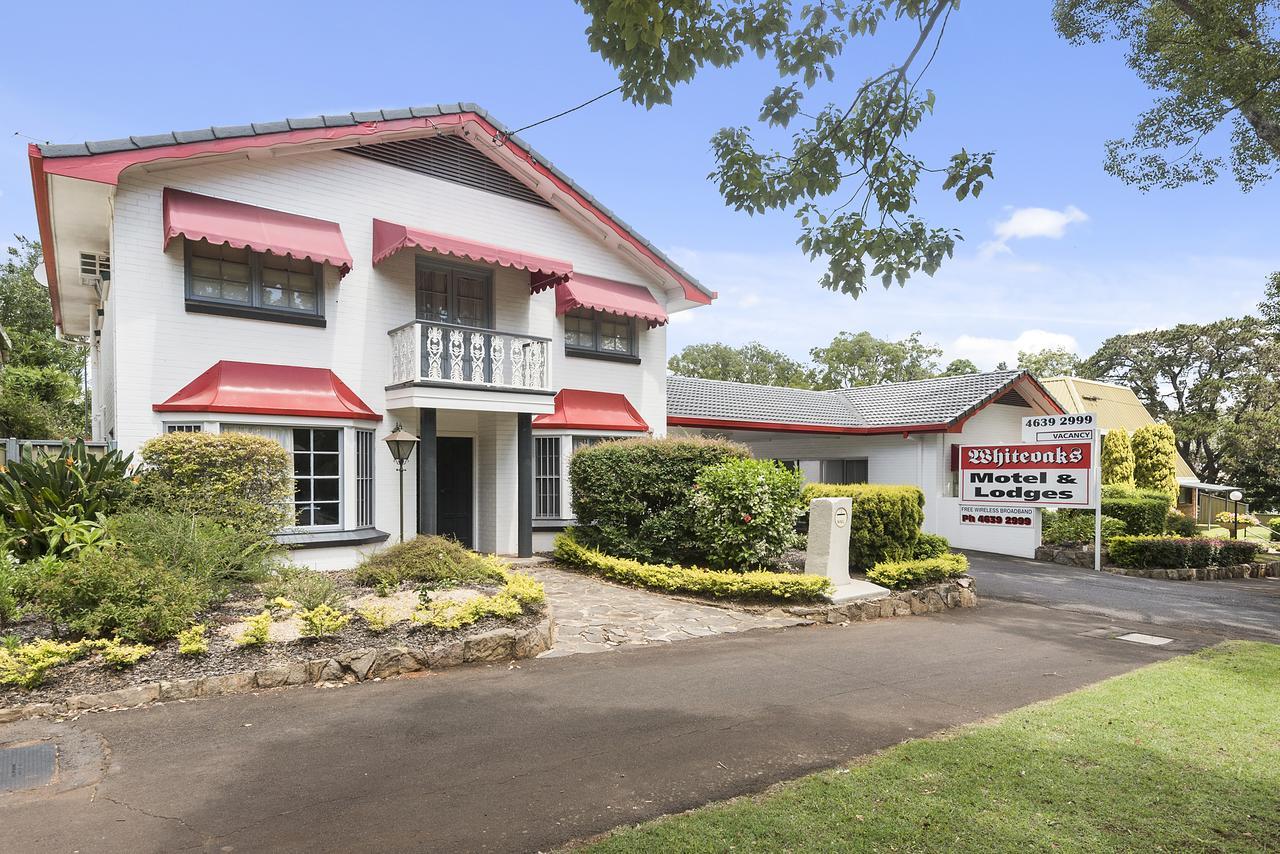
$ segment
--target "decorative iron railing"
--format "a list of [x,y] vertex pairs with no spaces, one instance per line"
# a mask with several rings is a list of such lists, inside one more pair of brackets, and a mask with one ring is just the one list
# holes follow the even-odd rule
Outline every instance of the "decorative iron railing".
[[551,391],[551,339],[531,335],[419,320],[404,325],[390,331],[392,349],[391,384],[422,383],[482,388]]

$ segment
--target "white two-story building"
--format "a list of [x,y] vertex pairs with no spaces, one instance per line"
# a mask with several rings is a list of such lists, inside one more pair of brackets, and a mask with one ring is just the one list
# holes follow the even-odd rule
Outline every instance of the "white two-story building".
[[[358,551],[405,532],[446,533],[482,551],[529,555],[568,517],[567,460],[574,446],[601,437],[666,431],[666,324],[672,313],[711,303],[711,293],[478,106],[456,104],[310,118],[29,149],[34,192],[54,316],[61,333],[90,343],[94,436],[129,452],[163,431],[245,431],[277,438],[294,456],[296,527],[285,536],[302,562],[323,567],[349,566]],[[400,509],[400,475],[383,438],[398,424],[421,440],[403,476],[405,509]]]

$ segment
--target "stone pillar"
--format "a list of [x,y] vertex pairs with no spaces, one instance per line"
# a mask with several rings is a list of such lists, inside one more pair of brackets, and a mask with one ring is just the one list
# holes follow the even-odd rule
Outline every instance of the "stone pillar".
[[533,553],[532,527],[534,478],[533,471],[533,439],[531,426],[532,418],[531,413],[517,413],[518,509],[518,531],[517,544],[519,557],[531,557]]
[[851,499],[847,497],[816,498],[810,504],[808,537],[805,566],[805,573],[829,577],[834,588],[831,596],[832,602],[844,602],[888,594],[887,588],[862,580],[853,580],[849,574],[849,528],[851,521]]
[[437,473],[437,413],[435,409],[425,408],[419,410],[419,446],[417,450],[417,533],[425,535],[432,535],[438,533],[437,520],[438,486]]

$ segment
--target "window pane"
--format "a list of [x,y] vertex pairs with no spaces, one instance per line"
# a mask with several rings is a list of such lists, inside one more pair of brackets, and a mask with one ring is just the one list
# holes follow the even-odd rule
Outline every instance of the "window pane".
[[463,325],[483,327],[488,325],[488,278],[461,273],[455,273],[453,277],[456,292],[455,299],[457,316],[455,322]]
[[593,320],[589,313],[585,316],[572,312],[565,317],[565,338],[567,346],[589,349],[594,349],[594,327]]
[[202,257],[193,257],[192,262],[192,272],[194,276],[216,279],[220,279],[221,275],[221,266],[218,260]]
[[313,455],[314,457],[314,474],[317,476],[337,476],[339,472],[339,456],[336,454],[325,454],[317,453]]
[[311,456],[307,454],[294,454],[294,471],[295,477],[305,477],[311,475]]
[[306,477],[302,478],[295,478],[295,501],[300,503],[310,501],[312,497],[312,485],[313,481]]
[[337,478],[318,478],[313,481],[313,498],[318,501],[337,501],[339,498],[339,482]]
[[224,281],[222,289],[222,298],[226,300],[244,303],[247,304],[251,302],[250,295],[250,288],[248,284],[238,284]]
[[600,350],[609,352],[631,353],[631,324],[629,320],[606,314],[601,316],[600,325]]
[[311,446],[311,429],[294,429],[293,434],[294,450],[310,450]]
[[321,451],[337,451],[338,449],[340,431],[335,429],[319,429],[312,431],[314,438],[314,450]]
[[314,505],[312,525],[337,525],[339,522],[339,505],[336,503],[325,503]]
[[447,322],[449,313],[448,306],[448,273],[419,266],[416,271],[417,295],[417,319]]

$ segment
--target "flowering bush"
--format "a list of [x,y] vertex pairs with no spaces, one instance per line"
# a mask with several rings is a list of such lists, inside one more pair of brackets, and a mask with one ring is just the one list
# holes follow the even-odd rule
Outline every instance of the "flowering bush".
[[801,541],[795,531],[796,520],[802,513],[801,497],[803,484],[800,475],[771,460],[732,459],[703,469],[697,476],[691,501],[699,544],[705,560],[711,567],[744,570],[771,568],[779,565],[785,552],[798,546]]
[[1240,526],[1256,526],[1260,525],[1260,521],[1255,515],[1248,513],[1244,513],[1236,514],[1230,511],[1226,511],[1215,514],[1214,520],[1219,526],[1230,529],[1234,523]]

